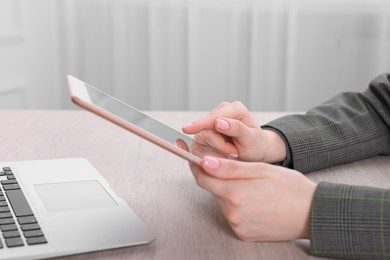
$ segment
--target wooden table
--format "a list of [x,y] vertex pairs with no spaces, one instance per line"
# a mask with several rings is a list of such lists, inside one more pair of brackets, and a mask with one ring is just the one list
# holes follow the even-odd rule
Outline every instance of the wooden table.
[[[60,111],[0,110],[1,133],[0,140],[0,157],[2,161],[79,157],[87,158],[108,181],[115,192],[126,201],[131,208],[140,216],[156,235],[156,240],[148,245],[73,256],[64,259],[196,259],[307,259],[312,258],[309,253],[309,240],[273,243],[254,243],[242,242],[235,237],[218,209],[212,196],[197,186],[193,178],[186,161],[86,111]],[[309,174],[308,177],[316,181],[327,181],[390,188],[390,157],[376,157],[370,159]],[[201,116],[204,112],[149,112],[152,116],[178,129],[185,124]],[[260,113],[253,113],[260,125],[287,113]]]

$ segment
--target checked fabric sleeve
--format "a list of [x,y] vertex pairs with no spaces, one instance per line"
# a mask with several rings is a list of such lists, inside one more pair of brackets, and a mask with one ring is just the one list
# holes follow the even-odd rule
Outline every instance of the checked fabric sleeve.
[[264,129],[275,130],[283,135],[291,151],[292,168],[304,173],[358,160],[382,154],[390,155],[390,74],[383,74],[372,81],[368,90],[362,93],[343,93],[323,104],[310,110],[305,114],[284,116],[261,127]]
[[319,183],[313,200],[310,223],[311,251],[313,255],[325,257],[349,259],[390,259],[390,190],[367,187],[327,183],[323,183]]
[[[282,136],[286,143],[289,160],[282,164],[304,173],[379,155],[390,155],[390,74],[382,74],[373,80],[366,91],[362,93],[343,93],[323,104],[310,110],[306,114],[288,116],[272,121],[261,128],[273,130]],[[325,257],[359,259],[390,259],[390,189],[382,189],[367,187],[327,183],[318,184],[313,200],[310,222],[311,244],[311,251],[313,255]]]

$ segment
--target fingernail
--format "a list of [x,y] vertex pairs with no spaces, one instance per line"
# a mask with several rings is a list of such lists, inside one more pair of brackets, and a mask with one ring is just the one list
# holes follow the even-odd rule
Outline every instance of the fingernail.
[[192,125],[192,123],[189,123],[185,125],[181,128],[183,129],[186,129]]
[[213,157],[207,156],[206,155],[203,159],[204,161],[204,165],[208,168],[212,169],[216,169],[219,168],[220,164],[220,161],[217,159]]
[[238,158],[240,156],[237,154],[229,154],[230,157],[234,158]]
[[221,119],[217,119],[216,122],[216,127],[222,130],[228,130],[230,126],[228,122],[226,121]]

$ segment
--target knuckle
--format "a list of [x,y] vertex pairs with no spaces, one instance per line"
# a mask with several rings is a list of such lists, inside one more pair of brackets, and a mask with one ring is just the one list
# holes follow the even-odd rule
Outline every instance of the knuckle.
[[234,103],[233,101],[233,104],[235,107],[238,112],[239,110],[239,113],[243,116],[249,113],[249,111],[247,107],[245,105],[239,101],[235,101]]
[[242,102],[241,102],[237,100],[232,103],[237,106],[242,106],[243,105]]
[[232,227],[236,227],[240,225],[241,223],[241,219],[238,213],[235,209],[231,208],[229,208],[225,210],[225,216],[228,221]]
[[237,172],[239,168],[238,169],[238,165],[237,162],[233,161],[228,161],[226,169],[226,171],[230,173],[230,177],[238,175],[237,174]]
[[242,102],[238,101],[234,101],[232,104],[238,108],[240,108],[242,111],[242,109],[246,110],[247,108],[246,107]]
[[202,131],[195,136],[195,140],[202,142],[206,142],[209,138],[210,140],[211,134],[211,132],[206,130],[205,130],[203,131]]
[[240,226],[236,226],[238,227],[232,227],[233,231],[237,237],[239,239],[243,241],[249,241],[249,238],[248,233],[245,229]]
[[224,101],[220,103],[217,107],[217,108],[224,107],[230,105],[230,103],[226,101]]

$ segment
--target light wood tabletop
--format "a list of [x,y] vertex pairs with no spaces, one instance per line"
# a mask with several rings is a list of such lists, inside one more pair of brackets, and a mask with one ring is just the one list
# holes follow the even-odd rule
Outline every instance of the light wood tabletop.
[[[312,259],[309,253],[310,245],[308,240],[272,243],[258,243],[242,242],[235,237],[219,210],[212,196],[197,186],[186,161],[86,111],[71,110],[67,111],[31,110],[0,110],[1,130],[0,142],[1,146],[0,155],[1,161],[9,161],[79,157],[88,159],[111,185],[112,189],[133,209],[155,234],[156,238],[151,244],[66,257],[62,259],[245,259]],[[390,188],[390,157],[380,156],[369,159],[308,174],[308,177],[317,182],[324,181]],[[203,115],[205,112],[148,112],[155,118],[179,130],[182,126]],[[257,118],[260,125],[288,113],[274,112],[256,112],[252,114]]]

